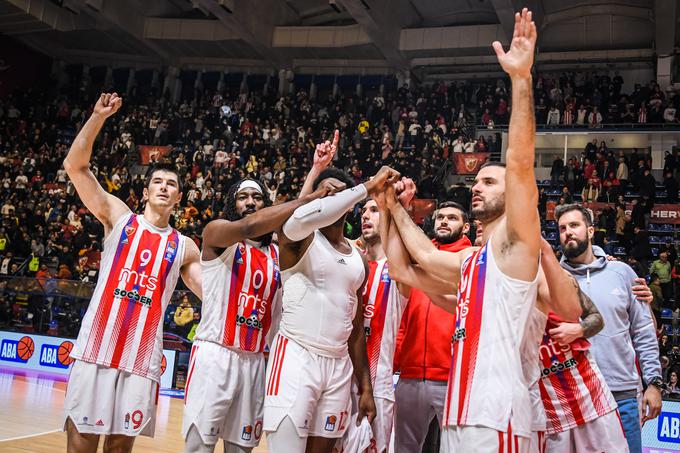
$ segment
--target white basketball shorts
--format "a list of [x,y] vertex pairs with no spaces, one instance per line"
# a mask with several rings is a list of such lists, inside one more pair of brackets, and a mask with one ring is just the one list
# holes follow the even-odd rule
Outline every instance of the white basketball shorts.
[[230,443],[249,448],[257,446],[262,435],[262,416],[263,412],[265,363],[263,354],[243,352],[227,348],[213,342],[197,341],[193,345],[188,371],[182,429],[182,434],[185,439],[191,426],[195,425],[205,445],[214,445],[220,437]]
[[267,366],[264,417],[264,430],[270,432],[276,431],[281,421],[287,416],[291,418],[300,437],[312,436],[330,438],[341,438],[347,427],[350,411],[351,380],[353,369],[349,356],[334,358],[314,354],[287,337],[278,334],[273,343]]
[[142,435],[153,437],[155,429],[155,421],[159,387],[158,383],[150,379],[113,368],[87,362],[76,360],[70,372],[64,409],[64,422],[70,417],[79,433],[86,434],[138,436]]

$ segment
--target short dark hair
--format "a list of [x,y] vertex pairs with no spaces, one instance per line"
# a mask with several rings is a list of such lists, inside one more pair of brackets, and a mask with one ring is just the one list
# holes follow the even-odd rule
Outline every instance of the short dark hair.
[[497,162],[493,161],[495,162],[487,162],[480,166],[480,170],[484,168],[491,167],[497,167],[506,168],[506,164],[502,162]]
[[446,201],[439,204],[433,214],[432,218],[435,220],[440,210],[444,208],[454,208],[460,211],[464,223],[469,223],[469,216],[467,212],[464,207],[460,204],[456,202],[452,201]]
[[572,211],[576,211],[580,212],[587,227],[593,226],[593,221],[589,210],[583,206],[577,203],[573,203],[571,204],[559,205],[556,207],[554,215],[557,222],[565,214]]
[[153,163],[148,169],[145,176],[145,186],[147,187],[150,185],[153,174],[158,171],[161,171],[173,173],[176,175],[178,183],[178,189],[181,194],[183,191],[183,185],[182,181],[181,176],[178,170],[174,165],[166,163]]
[[313,183],[313,190],[316,190],[321,182],[322,181],[329,178],[334,178],[346,184],[347,188],[353,187],[356,185],[354,179],[346,172],[342,170],[335,167],[328,167],[322,171]]

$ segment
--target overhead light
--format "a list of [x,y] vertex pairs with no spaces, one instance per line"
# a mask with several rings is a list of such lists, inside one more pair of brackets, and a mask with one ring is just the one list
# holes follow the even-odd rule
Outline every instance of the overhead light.
[[227,13],[232,14],[235,9],[235,0],[218,0],[218,3],[221,8],[227,12]]
[[342,12],[339,6],[336,1],[337,0],[329,0],[329,5],[338,13]]

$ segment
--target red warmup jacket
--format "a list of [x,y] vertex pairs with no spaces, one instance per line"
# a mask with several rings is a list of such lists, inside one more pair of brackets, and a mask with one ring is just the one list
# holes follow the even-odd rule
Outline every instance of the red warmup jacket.
[[[431,301],[423,292],[412,288],[407,306],[404,312],[397,339],[394,363],[394,371],[400,370],[400,378],[447,381],[451,362],[451,340],[455,325],[455,316],[435,305]],[[472,245],[467,236],[463,235],[458,241],[450,244],[439,244],[433,240],[438,249],[453,252],[462,250]]]

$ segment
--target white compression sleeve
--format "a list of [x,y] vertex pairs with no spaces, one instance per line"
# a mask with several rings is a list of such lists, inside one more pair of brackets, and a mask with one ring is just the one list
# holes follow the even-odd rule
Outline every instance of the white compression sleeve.
[[342,217],[351,208],[367,196],[367,191],[364,185],[360,185],[347,189],[334,195],[314,200],[296,209],[292,215],[284,224],[282,230],[286,237],[293,241],[300,241],[307,237],[316,230],[332,224]]

